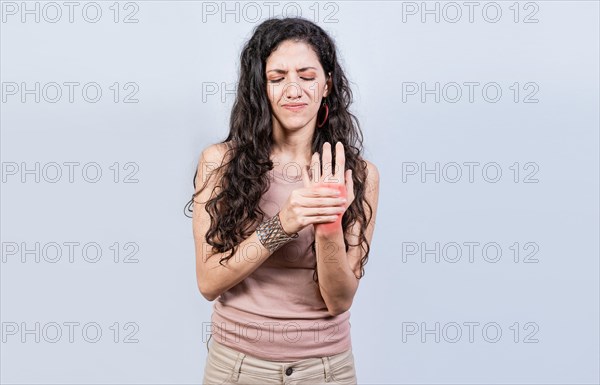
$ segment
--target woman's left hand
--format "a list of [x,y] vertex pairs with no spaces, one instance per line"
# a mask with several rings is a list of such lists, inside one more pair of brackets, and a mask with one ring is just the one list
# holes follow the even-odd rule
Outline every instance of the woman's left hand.
[[[347,198],[343,208],[345,212],[352,203],[354,199],[354,192],[352,174],[352,169],[345,170],[345,153],[343,144],[340,142],[336,142],[336,154],[335,171],[333,167],[331,145],[328,141],[323,144],[323,171],[321,175],[321,165],[319,153],[315,152],[312,157],[310,166],[312,173],[312,177],[308,175],[308,171],[303,168],[302,173],[305,188],[320,187],[325,187],[334,188],[340,191],[342,197]],[[314,224],[316,232],[321,230],[332,231],[341,227],[342,211],[335,222]]]

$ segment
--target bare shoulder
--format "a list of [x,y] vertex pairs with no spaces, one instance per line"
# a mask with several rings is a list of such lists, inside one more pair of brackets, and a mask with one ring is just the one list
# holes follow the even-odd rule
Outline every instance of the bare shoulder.
[[376,165],[370,161],[365,159],[364,160],[367,165],[367,184],[369,188],[367,191],[372,192],[378,192],[379,184],[379,177],[380,179],[379,171]]
[[379,172],[377,166],[372,162],[366,159],[362,159],[366,162],[367,166],[368,174],[373,177],[377,177],[379,176]]
[[216,168],[222,163],[225,158],[226,154],[230,147],[229,141],[224,143],[218,143],[212,144],[205,148],[201,152],[199,161],[204,162],[211,165],[215,165]]
[[199,157],[196,175],[196,189],[200,188],[203,189],[206,183],[212,188],[217,184],[222,174],[222,170],[221,165],[226,162],[226,157],[229,158],[228,151],[230,147],[227,141],[226,143],[220,143],[212,144],[203,149]]

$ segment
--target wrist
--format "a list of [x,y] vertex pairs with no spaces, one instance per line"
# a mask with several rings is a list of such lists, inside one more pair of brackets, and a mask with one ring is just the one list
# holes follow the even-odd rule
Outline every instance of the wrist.
[[290,234],[286,233],[283,228],[280,221],[279,212],[270,218],[262,221],[257,227],[256,232],[259,240],[263,246],[273,253],[285,244],[299,236],[299,233]]
[[286,225],[284,225],[284,221],[282,219],[281,215],[281,211],[279,211],[276,215],[279,222],[280,227],[284,234],[290,237],[295,236],[293,235],[298,233],[288,230]]
[[343,233],[343,228],[341,222],[341,214],[340,218],[334,222],[326,223],[322,223],[314,224],[315,237],[326,238],[336,238],[338,235]]
[[[350,205],[346,202],[343,207],[344,207],[344,212],[339,213],[336,220],[334,222],[320,223],[314,225],[315,235],[325,236],[330,237],[334,237],[343,232],[342,222],[342,218],[345,212]],[[340,193],[340,197],[347,199],[347,190],[345,185],[337,183],[321,182],[316,185],[319,187],[325,187],[337,189]]]

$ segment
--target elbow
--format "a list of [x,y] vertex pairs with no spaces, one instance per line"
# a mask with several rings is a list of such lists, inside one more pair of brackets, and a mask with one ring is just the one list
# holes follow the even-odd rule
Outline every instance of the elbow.
[[211,302],[215,300],[218,296],[219,295],[216,295],[212,292],[200,289],[200,292],[203,297],[208,301]]
[[345,312],[347,309],[346,310],[340,309],[334,309],[332,310],[328,310],[328,313],[332,316],[337,316]]
[[196,278],[197,286],[199,290],[201,295],[207,300],[213,302],[220,294],[218,288],[206,273],[197,269],[196,274]]
[[218,297],[213,294],[208,292],[205,292],[201,291],[202,296],[208,301],[211,302],[215,300]]
[[[339,298],[335,300],[326,301],[326,305],[328,310],[328,313],[332,316],[337,316],[346,312],[349,311],[353,303],[354,295],[350,296],[347,296],[343,298]],[[356,292],[356,290],[353,291]]]
[[338,315],[342,314],[350,309],[350,305],[347,306],[329,307],[328,308],[328,313],[332,316],[338,316]]
[[205,286],[207,285],[198,284],[198,288],[202,296],[207,300],[211,302],[215,300],[219,295],[219,294],[215,292],[215,291],[208,287]]

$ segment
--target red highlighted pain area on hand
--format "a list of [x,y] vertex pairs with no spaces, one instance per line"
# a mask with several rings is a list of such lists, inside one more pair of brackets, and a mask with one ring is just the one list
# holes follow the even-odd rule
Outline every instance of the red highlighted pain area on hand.
[[[315,224],[315,231],[319,231],[327,234],[332,233],[338,231],[342,228],[341,223],[344,212],[338,213],[338,217],[335,222],[321,223]],[[347,199],[347,190],[345,184],[322,182],[315,184],[316,187],[322,187],[337,189],[340,193],[339,197]]]

